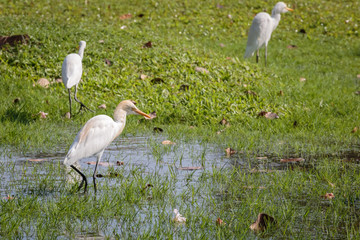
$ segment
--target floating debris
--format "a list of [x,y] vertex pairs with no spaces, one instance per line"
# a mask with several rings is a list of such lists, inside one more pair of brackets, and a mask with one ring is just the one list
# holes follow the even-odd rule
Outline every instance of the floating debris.
[[181,215],[177,209],[174,209],[173,211],[175,214],[175,219],[174,217],[173,221],[179,223],[184,223],[186,222],[186,218]]

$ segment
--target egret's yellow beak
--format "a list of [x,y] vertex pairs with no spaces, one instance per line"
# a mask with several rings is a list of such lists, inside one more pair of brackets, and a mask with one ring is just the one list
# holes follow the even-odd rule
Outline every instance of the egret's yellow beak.
[[151,119],[151,117],[147,114],[139,110],[140,109],[133,108],[132,110],[136,113],[145,117],[146,118]]
[[290,8],[286,7],[287,10],[293,12],[294,10]]

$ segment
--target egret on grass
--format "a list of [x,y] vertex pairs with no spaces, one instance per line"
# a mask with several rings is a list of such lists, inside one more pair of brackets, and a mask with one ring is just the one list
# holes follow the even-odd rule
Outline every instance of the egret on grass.
[[69,94],[70,113],[70,117],[72,113],[71,110],[71,101],[72,103],[70,90],[74,85],[75,87],[75,92],[74,97],[75,101],[76,101],[81,104],[81,106],[80,111],[83,107],[86,109],[92,111],[81,102],[77,97],[77,87],[80,81],[82,74],[82,62],[85,46],[86,48],[86,42],[84,41],[80,41],[79,48],[79,52],[78,54],[74,53],[67,55],[63,62],[62,67],[62,80]]
[[96,156],[97,158],[95,169],[93,175],[93,180],[95,192],[96,192],[96,183],[95,183],[97,168],[105,149],[115,138],[119,136],[125,127],[126,117],[129,114],[133,114],[142,115],[150,119],[151,117],[138,109],[133,101],[129,100],[124,100],[118,104],[114,112],[114,119],[106,115],[98,115],[87,121],[83,127],[78,133],[67,154],[64,160],[64,164],[72,168],[83,177],[78,189],[79,191],[85,182],[85,186],[84,193],[87,189],[87,180],[84,174],[73,165],[81,159],[92,156]]
[[249,31],[247,43],[246,50],[244,57],[247,58],[253,56],[254,52],[257,51],[256,56],[256,61],[258,64],[259,54],[259,49],[265,44],[265,67],[267,64],[267,46],[269,41],[271,37],[272,32],[275,30],[279,23],[281,18],[280,14],[289,11],[293,11],[293,9],[287,7],[285,3],[281,2],[278,2],[273,9],[271,16],[267,13],[263,12],[258,13],[253,20]]

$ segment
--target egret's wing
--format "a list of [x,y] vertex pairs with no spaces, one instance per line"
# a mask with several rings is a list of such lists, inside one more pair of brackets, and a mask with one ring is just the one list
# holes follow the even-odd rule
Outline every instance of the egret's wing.
[[[267,37],[269,29],[271,26],[271,18],[269,14],[265,13],[260,13],[255,16],[255,17],[249,30],[246,51],[244,57],[247,58],[251,57],[254,53],[256,51],[266,42]],[[271,31],[270,29],[270,33],[271,35]]]
[[82,64],[81,57],[77,54],[69,54],[64,60],[62,66],[62,79],[64,84],[66,88],[70,88],[79,83],[80,80],[82,75]]
[[79,132],[76,137],[68,152],[66,157],[64,163],[69,165],[83,158],[95,155],[100,152],[108,146],[121,132],[124,126],[119,125],[119,124],[114,122],[113,119],[108,116],[104,115],[99,115],[90,119]]

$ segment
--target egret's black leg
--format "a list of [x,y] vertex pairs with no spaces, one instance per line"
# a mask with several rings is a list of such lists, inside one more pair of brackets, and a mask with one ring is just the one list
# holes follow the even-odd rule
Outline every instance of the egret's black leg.
[[77,97],[77,85],[75,85],[75,91],[74,98],[76,102],[77,100],[78,104],[79,102],[81,106],[79,111],[83,110],[82,109],[82,108],[86,108],[85,109],[90,111],[93,112],[94,112],[94,111],[90,109],[81,102]]
[[259,59],[259,50],[257,50],[256,57],[256,63],[258,63]]
[[265,68],[267,65],[267,43],[265,46]]
[[70,88],[68,90],[69,98],[70,112],[70,118],[72,115],[71,104],[72,102]]
[[84,193],[86,192],[88,183],[87,182],[86,176],[74,166],[72,165],[70,165],[75,171],[81,175],[83,179],[78,189],[79,192],[80,190],[81,189],[84,182],[85,182],[85,186]]

